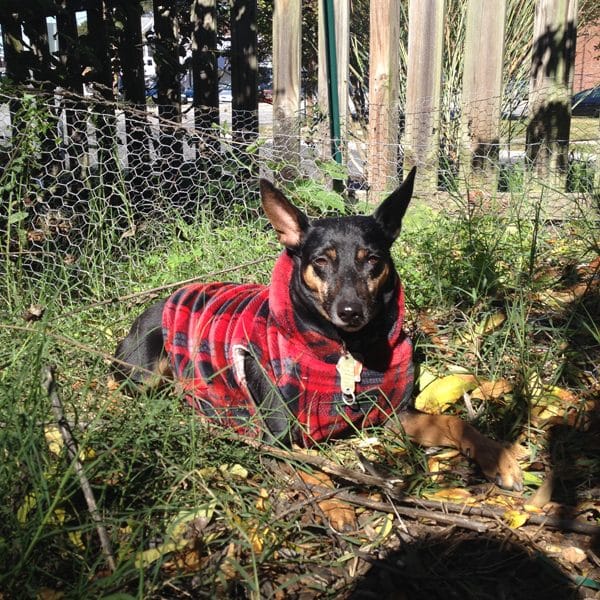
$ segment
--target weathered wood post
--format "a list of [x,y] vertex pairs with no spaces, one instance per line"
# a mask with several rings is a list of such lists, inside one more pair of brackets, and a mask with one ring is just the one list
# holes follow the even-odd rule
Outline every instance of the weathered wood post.
[[87,114],[83,100],[83,85],[81,73],[81,56],[74,4],[73,0],[61,0],[60,9],[57,15],[57,31],[59,54],[62,72],[62,85],[68,90],[75,93],[79,98],[65,98],[66,129],[65,144],[70,168],[81,176],[81,170],[89,165],[87,129]]
[[[24,46],[20,21],[15,13],[7,12],[3,14],[2,27],[2,33],[4,53],[6,64],[6,75],[17,86],[25,82],[28,75],[27,68],[27,54]],[[9,109],[11,121],[11,144],[19,144],[19,133],[25,128],[26,124],[22,121],[15,118],[22,106],[21,100],[17,97],[9,98]]]
[[577,26],[578,0],[537,0],[534,24],[534,38],[532,52],[532,64],[530,80],[529,111],[529,120],[527,128],[527,157],[534,165],[538,176],[546,180],[551,180],[555,186],[564,187],[568,162],[568,151],[571,115],[571,99]]
[[122,89],[126,104],[124,111],[125,117],[127,152],[128,165],[137,174],[141,176],[140,170],[147,166],[150,162],[149,129],[146,117],[145,83],[142,44],[141,18],[142,14],[141,4],[133,2],[124,2],[116,5],[113,14],[113,18],[118,37],[118,52],[122,73]]
[[420,168],[415,184],[416,191],[433,191],[437,190],[441,93],[443,32],[445,8],[445,0],[410,0],[409,7],[408,55],[407,74],[407,88],[404,147],[404,173],[416,165]]
[[161,172],[166,183],[172,181],[183,159],[183,151],[182,144],[177,134],[178,126],[181,121],[181,112],[179,46],[178,40],[179,28],[177,9],[177,0],[154,0],[154,59],[156,64],[158,113],[160,120],[159,154],[164,167]]
[[375,200],[382,193],[393,188],[397,184],[398,166],[399,116],[398,106],[399,84],[399,49],[398,45],[400,21],[400,3],[396,0],[371,0],[370,11],[369,102],[368,155],[368,184]]
[[192,65],[194,120],[196,132],[202,136],[202,140],[198,146],[199,158],[202,154],[202,144],[208,149],[216,149],[218,145],[218,135],[213,126],[219,124],[218,62],[217,57],[217,11],[216,0],[193,0],[191,12],[192,32]]
[[94,89],[97,100],[93,106],[96,128],[98,155],[98,163],[104,167],[103,171],[107,179],[116,174],[116,127],[114,111],[113,83],[106,18],[106,6],[104,0],[89,0],[87,4],[87,19],[88,31],[86,43],[88,63],[85,68],[94,84]]
[[461,134],[460,169],[469,187],[480,186],[485,182],[486,188],[496,190],[497,184],[501,112],[502,76],[506,0],[469,0],[468,6],[464,50],[462,99],[461,104]]
[[284,169],[281,173],[281,177],[294,179],[298,175],[293,166],[299,164],[300,154],[300,75],[301,53],[301,0],[275,0],[273,16],[273,127],[275,155],[277,159],[284,160],[291,169]]
[[231,11],[231,58],[232,126],[235,140],[244,146],[253,142],[258,134],[258,69],[256,15],[257,7],[256,0],[233,0]]

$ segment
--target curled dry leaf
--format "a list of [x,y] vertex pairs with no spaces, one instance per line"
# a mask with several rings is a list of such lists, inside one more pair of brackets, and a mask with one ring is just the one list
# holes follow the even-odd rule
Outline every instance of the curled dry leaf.
[[471,398],[484,401],[489,400],[497,400],[509,394],[513,391],[513,384],[505,379],[497,379],[499,380],[486,381],[482,381],[479,386],[471,392]]
[[36,322],[42,318],[45,311],[45,307],[39,304],[32,304],[27,310],[23,312],[22,318],[26,321]]
[[568,562],[572,564],[578,564],[586,560],[586,555],[585,551],[577,547],[573,546],[569,546],[562,549],[561,553],[561,557]]

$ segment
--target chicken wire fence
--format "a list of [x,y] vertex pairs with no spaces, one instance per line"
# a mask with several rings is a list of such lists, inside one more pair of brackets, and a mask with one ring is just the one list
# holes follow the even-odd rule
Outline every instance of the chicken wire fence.
[[[84,302],[131,290],[136,278],[130,267],[131,256],[168,246],[184,225],[192,225],[200,219],[217,223],[241,219],[262,228],[267,226],[259,206],[258,177],[278,178],[304,206],[315,213],[343,210],[361,200],[376,201],[382,190],[372,185],[374,169],[385,168],[386,175],[378,180],[380,187],[389,187],[400,173],[405,151],[403,145],[368,145],[367,122],[352,118],[340,144],[344,160],[343,168],[331,160],[331,144],[324,121],[315,110],[304,108],[300,128],[274,123],[272,106],[262,103],[257,114],[232,114],[231,105],[221,105],[209,128],[200,128],[192,105],[184,106],[181,116],[172,121],[153,106],[148,109],[105,104],[93,98],[28,95],[0,97],[0,221],[2,294],[11,303],[17,295],[32,298],[41,293],[60,293]],[[495,165],[493,177],[485,176],[486,194],[529,192],[530,186],[551,187],[525,160],[525,126],[522,120],[504,116],[499,143],[488,149],[483,160]],[[579,134],[574,120],[560,198],[565,204],[575,201],[572,194],[589,199],[597,198],[599,142],[597,119],[586,119]],[[445,110],[433,164],[421,165],[420,178],[434,180],[428,196],[439,197],[444,207],[446,194],[465,195],[460,166],[462,148],[458,109]],[[341,198],[331,191],[334,180],[342,181],[346,192]],[[395,122],[403,123],[405,115],[399,115]],[[487,118],[483,108],[479,119]]]

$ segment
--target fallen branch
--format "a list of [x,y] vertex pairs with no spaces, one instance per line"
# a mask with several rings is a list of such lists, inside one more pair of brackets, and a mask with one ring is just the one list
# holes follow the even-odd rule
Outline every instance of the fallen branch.
[[110,572],[115,572],[116,565],[110,540],[99,513],[92,489],[79,458],[79,450],[71,432],[70,426],[64,414],[62,404],[58,394],[54,372],[54,367],[44,366],[42,370],[42,386],[50,398],[53,412],[66,447],[68,455],[73,464],[74,469],[77,475],[92,519],[95,523],[101,546]]
[[[489,529],[487,524],[457,515],[444,514],[442,504],[430,509],[422,508],[413,508],[404,506],[391,502],[386,502],[374,500],[346,490],[332,490],[328,488],[320,486],[310,486],[311,491],[315,491],[321,493],[327,497],[333,497],[332,491],[336,491],[335,497],[345,502],[377,511],[391,513],[415,519],[429,519],[441,524],[450,525],[481,533],[486,533]],[[323,496],[318,496],[312,500],[320,500]]]
[[[428,511],[448,512],[471,517],[475,516],[492,519],[503,516],[506,510],[502,507],[480,506],[437,501],[429,501],[406,496],[399,485],[397,480],[365,473],[339,465],[323,457],[313,455],[300,451],[275,447],[252,438],[240,437],[245,444],[279,459],[295,461],[315,467],[330,475],[354,484],[371,486],[383,490],[390,500],[402,504],[409,504]],[[570,531],[590,536],[600,535],[600,526],[581,522],[575,519],[531,513],[528,519],[528,524],[564,531]],[[350,492],[340,492],[339,498],[344,499],[343,495]]]

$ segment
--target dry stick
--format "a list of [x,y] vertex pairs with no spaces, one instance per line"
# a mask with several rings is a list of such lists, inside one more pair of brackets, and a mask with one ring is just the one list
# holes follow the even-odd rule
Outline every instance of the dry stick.
[[[322,493],[329,498],[333,495],[331,492],[337,492],[335,496],[343,501],[377,511],[400,515],[418,519],[422,518],[433,520],[437,522],[462,528],[482,533],[488,532],[489,528],[486,524],[456,515],[444,514],[440,512],[441,508],[439,504],[434,509],[414,508],[399,506],[391,502],[383,502],[364,497],[346,490],[332,490],[328,488],[311,484],[308,489]],[[323,496],[319,496],[314,499],[320,501]]]
[[57,391],[56,381],[54,375],[54,368],[50,366],[43,366],[42,371],[42,386],[51,400],[52,409],[69,456],[73,464],[92,519],[95,523],[101,545],[108,567],[112,573],[116,570],[116,565],[110,540],[99,513],[92,489],[79,459],[79,451],[76,443],[72,435],[70,426],[64,414],[62,404]]
[[167,284],[146,290],[117,297],[110,298],[92,303],[82,307],[57,315],[54,320],[69,317],[84,311],[118,302],[121,302],[137,298],[148,296],[177,287],[181,287],[202,280],[206,280],[239,270],[246,267],[251,266],[275,259],[276,255],[269,255],[258,259],[210,273],[180,281]]
[[[356,484],[370,485],[382,489],[390,498],[399,503],[415,505],[428,511],[439,511],[456,513],[466,516],[476,516],[493,519],[504,516],[505,509],[501,508],[476,506],[446,502],[428,501],[403,495],[402,491],[388,479],[374,475],[370,475],[345,467],[340,466],[325,458],[308,454],[298,451],[282,449],[266,444],[255,439],[239,436],[242,441],[249,446],[269,454],[277,458],[293,460],[316,467],[326,473]],[[600,526],[580,522],[575,519],[564,518],[551,515],[542,515],[530,514],[528,520],[529,524],[565,531],[571,531],[591,536],[600,535]],[[435,518],[430,515],[428,518]]]

